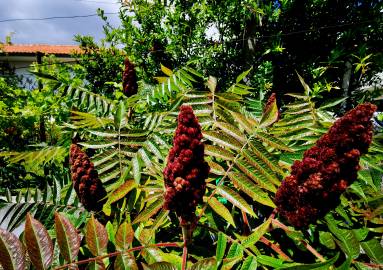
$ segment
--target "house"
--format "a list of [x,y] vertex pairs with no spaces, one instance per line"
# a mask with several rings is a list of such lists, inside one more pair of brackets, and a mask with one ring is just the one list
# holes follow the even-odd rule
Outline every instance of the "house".
[[31,64],[36,62],[41,63],[42,56],[49,55],[55,55],[57,60],[61,62],[70,62],[74,61],[73,56],[74,53],[80,53],[81,51],[80,47],[75,45],[58,45],[36,44],[0,44],[0,63],[8,65],[10,68],[15,70],[16,75],[22,76],[22,86],[29,88],[36,88],[36,81],[34,75],[29,72],[28,70]]

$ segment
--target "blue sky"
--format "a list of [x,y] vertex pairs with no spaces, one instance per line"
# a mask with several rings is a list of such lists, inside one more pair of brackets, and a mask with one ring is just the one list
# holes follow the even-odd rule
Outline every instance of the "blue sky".
[[[4,42],[6,36],[11,32],[15,32],[12,37],[12,42],[16,44],[22,43],[23,44],[76,44],[73,40],[74,34],[89,35],[94,36],[97,41],[103,38],[103,21],[97,16],[93,17],[69,19],[59,19],[39,21],[20,21],[4,22],[0,23],[0,41]],[[106,12],[118,12],[120,6],[116,0],[0,0],[0,20],[30,18],[42,18],[58,16],[66,16],[87,15],[96,13],[97,8],[101,8]],[[112,14],[107,16],[110,23],[114,26],[119,26],[118,14]]]

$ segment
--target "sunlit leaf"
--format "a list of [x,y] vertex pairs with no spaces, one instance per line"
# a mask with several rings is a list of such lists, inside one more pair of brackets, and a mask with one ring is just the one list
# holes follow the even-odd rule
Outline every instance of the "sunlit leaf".
[[370,239],[370,240],[362,242],[361,241],[361,246],[366,253],[375,263],[379,264],[383,264],[383,248],[380,242],[376,239]]
[[254,245],[267,231],[270,225],[271,221],[270,217],[266,222],[264,222],[256,228],[254,230],[251,235],[246,238],[242,241],[242,245],[245,247],[248,247]]
[[150,266],[145,266],[144,269],[149,270],[177,270],[177,267],[172,264],[168,262],[158,262],[154,263],[149,265]]
[[124,255],[118,255],[116,258],[114,265],[114,269],[117,270],[137,270],[139,269],[137,264],[133,256],[126,254],[122,254]]
[[126,196],[129,192],[135,188],[136,188],[136,184],[134,180],[127,180],[109,195],[108,202],[110,204],[111,204],[121,199]]
[[237,187],[238,187],[244,192],[252,198],[253,200],[265,205],[275,208],[276,207],[272,200],[269,197],[267,193],[262,190],[252,181],[244,175],[242,173],[234,172],[229,172],[229,177]]
[[215,212],[230,224],[234,227],[235,227],[234,219],[233,218],[229,210],[220,202],[214,197],[212,197],[208,202],[209,205],[213,210]]
[[162,208],[164,200],[162,196],[161,197],[152,203],[147,207],[136,217],[132,223],[133,224],[139,223],[140,222],[147,221],[150,217],[154,215]]
[[172,70],[168,68],[161,64],[160,67],[161,65],[161,70],[164,74],[168,76],[172,76],[173,74]]
[[266,107],[262,115],[262,117],[259,124],[259,127],[262,128],[268,127],[274,123],[278,120],[279,114],[277,104],[276,98],[275,100],[274,98],[273,102]]
[[217,192],[222,196],[232,203],[234,205],[252,216],[256,216],[254,212],[248,203],[237,193],[231,189],[225,186],[217,186]]

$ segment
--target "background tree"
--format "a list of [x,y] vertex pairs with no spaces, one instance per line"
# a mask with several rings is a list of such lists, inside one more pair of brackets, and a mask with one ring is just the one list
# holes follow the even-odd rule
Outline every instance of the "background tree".
[[[107,33],[108,39],[124,44],[124,49],[136,65],[140,78],[147,82],[153,82],[153,78],[159,74],[160,63],[173,69],[189,63],[202,72],[220,78],[218,82],[219,87],[225,87],[236,78],[241,71],[254,67],[247,84],[256,88],[254,92],[267,91],[272,89],[281,95],[290,91],[301,91],[300,83],[295,71],[301,74],[317,93],[340,88],[336,95],[351,97],[355,90],[381,70],[383,57],[380,50],[382,39],[382,18],[380,14],[383,5],[379,0],[367,1],[303,1],[299,0],[283,1],[213,1],[209,0],[196,2],[184,1],[145,1],[137,0],[130,2],[121,13],[122,27],[116,30],[109,29]],[[342,105],[345,110],[350,107],[354,99],[350,99]]]
[[107,97],[114,97],[116,88],[113,82],[120,82],[122,79],[124,56],[123,52],[117,48],[112,44],[104,44],[98,45],[91,36],[76,36],[75,38],[77,42],[79,42],[82,53],[78,55],[78,64],[83,67],[82,71],[86,81],[86,87],[91,91],[95,93],[101,94]]

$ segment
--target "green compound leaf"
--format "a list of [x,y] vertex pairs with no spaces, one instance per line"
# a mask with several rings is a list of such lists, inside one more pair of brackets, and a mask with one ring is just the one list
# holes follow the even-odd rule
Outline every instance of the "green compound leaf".
[[244,175],[241,173],[233,172],[228,173],[230,180],[244,192],[252,198],[253,200],[265,205],[275,208],[276,207],[272,200],[269,197],[267,193],[262,190],[252,181]]

